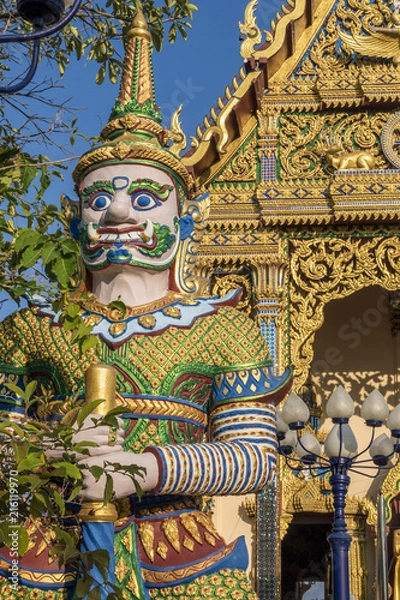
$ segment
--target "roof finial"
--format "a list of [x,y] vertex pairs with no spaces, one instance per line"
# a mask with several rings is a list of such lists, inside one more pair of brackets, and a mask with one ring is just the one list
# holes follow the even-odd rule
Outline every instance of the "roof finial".
[[126,42],[124,67],[121,82],[120,92],[111,115],[111,119],[129,114],[148,117],[161,122],[161,116],[155,101],[152,59],[152,44],[151,37],[146,20],[142,12],[138,11],[125,37]]
[[[138,11],[125,37],[125,59],[120,91],[108,122],[101,132],[102,142],[81,157],[74,171],[74,178],[78,186],[87,171],[96,168],[101,165],[125,162],[147,161],[151,164],[165,168],[175,177],[179,178],[187,192],[192,190],[194,182],[180,159],[174,153],[184,145],[184,137],[178,122],[178,112],[174,121],[172,133],[162,126],[160,110],[155,103],[154,85],[152,63],[152,45],[150,33],[143,13]],[[168,145],[171,140],[175,142],[169,151]]]

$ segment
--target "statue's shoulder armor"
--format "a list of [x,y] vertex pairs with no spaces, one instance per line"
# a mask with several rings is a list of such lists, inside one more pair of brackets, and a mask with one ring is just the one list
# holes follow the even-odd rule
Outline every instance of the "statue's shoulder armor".
[[[116,348],[129,341],[133,336],[144,335],[158,335],[170,327],[177,329],[189,329],[196,327],[196,323],[207,317],[218,314],[219,310],[226,307],[234,307],[240,299],[240,290],[235,290],[222,297],[204,297],[198,298],[183,294],[171,293],[165,298],[142,307],[127,308],[125,315],[112,307],[99,304],[95,301],[90,303],[82,304],[81,316],[84,321],[92,325],[92,334],[97,336],[105,343],[112,348]],[[46,314],[52,318],[54,326],[59,324],[60,314],[47,312]],[[41,308],[41,314],[45,314],[45,309]]]

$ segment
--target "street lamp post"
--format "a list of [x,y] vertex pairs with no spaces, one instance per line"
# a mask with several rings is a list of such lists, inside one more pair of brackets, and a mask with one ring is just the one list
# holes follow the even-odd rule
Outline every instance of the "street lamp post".
[[[374,390],[365,400],[361,409],[361,415],[372,432],[369,444],[359,453],[357,442],[349,423],[355,409],[353,401],[343,387],[339,386],[329,398],[326,408],[328,416],[332,419],[333,425],[324,443],[324,450],[314,435],[307,431],[301,436],[301,432],[309,418],[309,409],[303,400],[292,392],[289,396],[282,410],[277,413],[277,424],[279,447],[279,453],[284,456],[289,467],[295,471],[308,469],[312,477],[319,476],[327,472],[331,473],[329,480],[332,488],[334,511],[332,533],[327,537],[332,550],[333,600],[350,600],[349,561],[349,550],[352,537],[347,532],[345,516],[345,505],[351,472],[360,473],[374,479],[381,471],[393,468],[392,458],[400,453],[400,404],[390,412],[386,400],[378,390]],[[392,440],[385,433],[376,437],[376,432],[385,422],[392,435]],[[368,450],[370,458],[362,458]]]
[[17,0],[17,13],[25,20],[31,23],[33,31],[26,33],[8,33],[0,35],[0,44],[18,43],[25,42],[32,42],[32,52],[30,65],[25,75],[22,80],[12,85],[0,87],[0,94],[9,94],[17,92],[21,90],[30,83],[36,71],[39,60],[41,39],[55,34],[68,24],[79,10],[82,0]]

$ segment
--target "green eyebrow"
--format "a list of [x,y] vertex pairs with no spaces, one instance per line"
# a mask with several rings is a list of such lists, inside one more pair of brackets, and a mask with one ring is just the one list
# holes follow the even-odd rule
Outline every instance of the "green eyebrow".
[[128,193],[131,194],[135,192],[141,190],[149,190],[155,194],[161,201],[166,201],[170,194],[173,189],[173,185],[161,184],[150,179],[139,179],[131,183],[128,189]]
[[106,180],[104,181],[97,181],[92,184],[86,188],[85,188],[80,191],[80,195],[83,202],[86,202],[91,195],[95,192],[100,191],[104,191],[108,192],[113,195],[115,191],[112,182]]

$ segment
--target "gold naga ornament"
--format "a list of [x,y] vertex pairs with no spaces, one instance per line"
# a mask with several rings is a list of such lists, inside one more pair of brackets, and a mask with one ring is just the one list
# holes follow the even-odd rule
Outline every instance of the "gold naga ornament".
[[391,59],[395,65],[400,64],[400,5],[395,2],[394,6],[394,10],[391,16],[393,27],[371,27],[371,33],[368,35],[362,35],[354,33],[350,35],[339,30],[338,33],[345,46],[358,53],[364,56],[374,56],[380,58],[386,58]]

